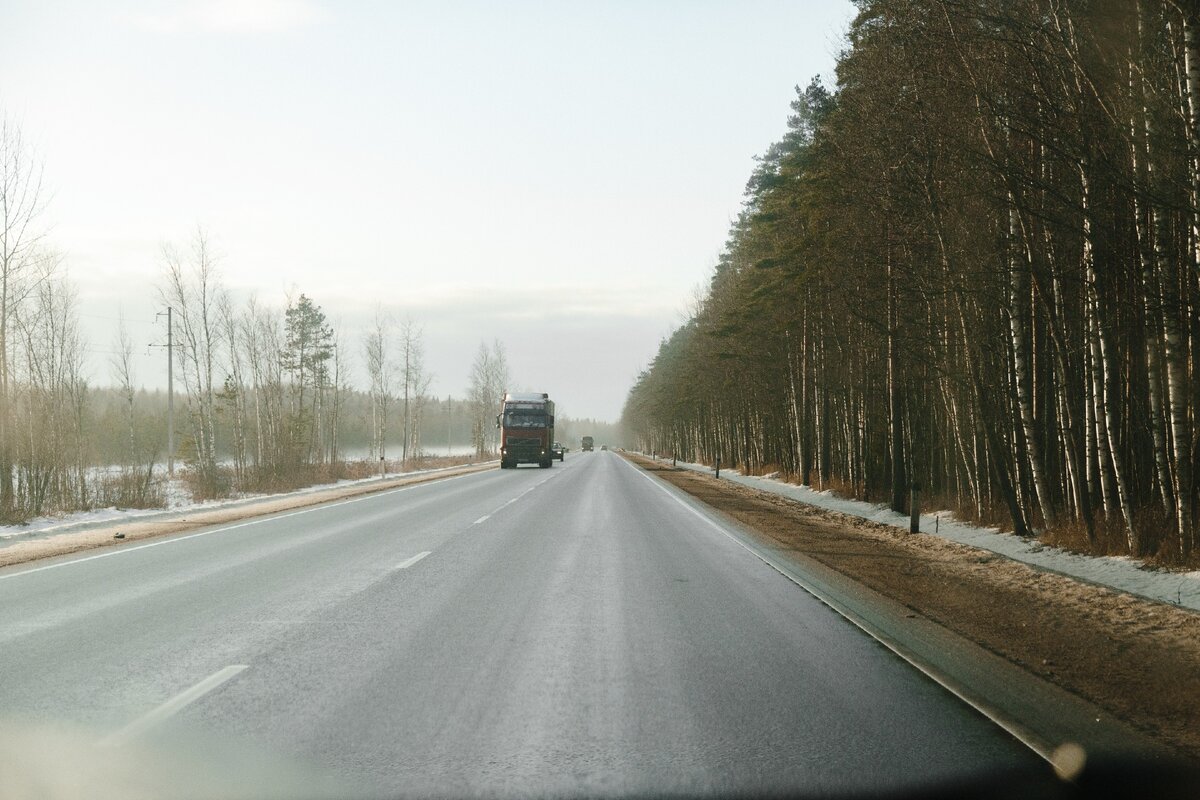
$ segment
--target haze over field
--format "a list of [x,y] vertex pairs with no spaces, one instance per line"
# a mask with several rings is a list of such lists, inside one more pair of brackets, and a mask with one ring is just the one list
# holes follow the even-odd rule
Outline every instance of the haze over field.
[[222,278],[236,295],[282,307],[288,292],[303,292],[320,304],[354,352],[378,303],[423,325],[433,395],[462,395],[479,341],[504,341],[517,387],[551,391],[569,415],[616,420],[633,378],[676,324],[717,258],[755,156],[777,137],[795,85],[831,71],[853,8],[849,2],[745,3],[327,3],[281,0],[214,2],[0,3],[0,102],[44,160],[50,244],[61,252],[79,291],[93,382],[110,382],[107,362],[119,309],[128,317],[139,382],[152,388],[165,383],[162,355],[143,346],[163,336],[155,322],[162,242],[184,243],[202,225],[217,250]]

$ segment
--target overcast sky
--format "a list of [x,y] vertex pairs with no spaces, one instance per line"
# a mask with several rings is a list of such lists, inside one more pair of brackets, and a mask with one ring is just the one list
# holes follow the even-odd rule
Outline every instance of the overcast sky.
[[0,2],[0,106],[39,150],[51,196],[44,220],[79,289],[95,384],[111,383],[107,361],[120,309],[139,348],[138,380],[149,388],[165,385],[164,357],[143,347],[163,335],[154,324],[162,243],[183,243],[201,225],[219,250],[222,279],[238,295],[282,306],[289,291],[310,295],[338,326],[361,370],[361,334],[378,306],[423,324],[434,394],[462,396],[481,340],[504,342],[517,388],[550,392],[565,415],[616,420],[631,382],[682,317],[695,288],[706,281],[739,206],[753,157],[782,135],[795,85],[831,73],[853,10],[846,0],[623,2],[319,2],[307,0],[198,0],[194,2]]

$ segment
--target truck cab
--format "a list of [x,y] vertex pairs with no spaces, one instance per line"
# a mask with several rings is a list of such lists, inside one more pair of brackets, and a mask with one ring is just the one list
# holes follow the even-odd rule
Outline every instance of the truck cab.
[[554,439],[554,403],[549,398],[547,393],[507,393],[503,400],[501,413],[497,415],[497,426],[501,432],[500,443],[501,469],[514,468],[522,463],[536,463],[542,468],[550,468],[554,457],[552,446]]

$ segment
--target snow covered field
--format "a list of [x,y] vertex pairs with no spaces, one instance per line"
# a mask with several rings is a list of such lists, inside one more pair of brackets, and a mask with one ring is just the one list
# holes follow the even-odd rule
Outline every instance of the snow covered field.
[[[1200,571],[1181,573],[1159,570],[1129,557],[1089,556],[1065,551],[1012,535],[958,521],[949,511],[921,515],[921,531],[981,549],[1043,569],[1147,598],[1200,611]],[[777,479],[742,475],[737,470],[721,469],[722,478],[811,505],[907,530],[909,526],[909,515],[895,512],[885,506],[839,497],[828,491],[817,492],[809,487],[786,483]],[[711,474],[712,469],[706,465],[678,462],[678,466]]]

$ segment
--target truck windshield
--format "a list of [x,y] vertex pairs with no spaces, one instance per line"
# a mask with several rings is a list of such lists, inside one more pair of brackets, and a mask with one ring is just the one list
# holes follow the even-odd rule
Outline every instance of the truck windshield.
[[533,409],[510,409],[504,413],[504,426],[510,428],[543,428],[547,426],[547,416],[541,410]]

